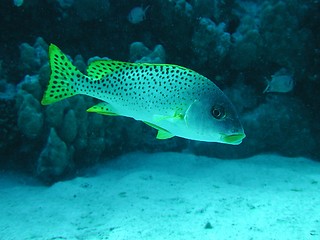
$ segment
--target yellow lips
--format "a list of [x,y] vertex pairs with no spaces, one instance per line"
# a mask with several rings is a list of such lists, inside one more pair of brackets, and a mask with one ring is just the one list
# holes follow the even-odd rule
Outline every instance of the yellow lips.
[[222,141],[229,144],[237,145],[241,143],[242,141],[242,139],[244,139],[246,135],[243,133],[239,133],[237,134],[227,135],[223,135],[222,137]]

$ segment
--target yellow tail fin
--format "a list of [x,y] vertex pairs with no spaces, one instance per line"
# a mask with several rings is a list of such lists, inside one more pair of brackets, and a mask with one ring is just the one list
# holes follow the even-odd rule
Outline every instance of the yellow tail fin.
[[66,98],[68,98],[77,94],[76,90],[73,87],[73,82],[77,81],[80,78],[84,76],[69,60],[61,51],[58,47],[53,44],[49,45],[49,59],[51,70],[51,74],[48,86],[45,92],[41,102],[44,105],[46,105],[57,102]]

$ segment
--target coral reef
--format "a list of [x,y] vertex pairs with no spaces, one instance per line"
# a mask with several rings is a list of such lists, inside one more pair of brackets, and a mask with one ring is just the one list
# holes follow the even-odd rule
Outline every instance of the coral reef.
[[251,112],[246,113],[243,117],[245,125],[246,125],[248,138],[246,143],[248,148],[253,148],[258,152],[264,151],[275,152],[287,155],[288,156],[297,156],[305,154],[307,152],[312,152],[316,147],[316,139],[310,128],[310,123],[311,115],[307,110],[301,101],[291,97],[279,95],[270,96],[265,103],[261,104]]
[[157,45],[155,46],[153,51],[152,51],[145,46],[142,42],[135,42],[130,45],[130,61],[134,62],[138,62],[157,63],[165,63],[165,51],[162,45]]
[[[57,180],[67,173],[119,154],[130,151],[190,151],[211,156],[227,157],[239,157],[266,152],[274,152],[290,156],[306,156],[320,159],[320,152],[316,146],[320,143],[318,122],[320,121],[319,102],[320,75],[319,70],[320,56],[319,1],[303,0],[262,1],[184,0],[128,1],[86,0],[76,1],[72,0],[46,1],[31,0],[27,1],[14,1],[0,9],[2,24],[5,34],[0,35],[0,113],[0,154],[13,153],[24,156],[26,163],[13,156],[10,162],[28,165],[35,175],[48,182]],[[155,141],[155,131],[142,123],[120,117],[108,117],[85,112],[86,109],[96,104],[95,100],[80,95],[55,104],[44,107],[39,104],[50,73],[47,50],[50,42],[56,43],[69,53],[73,62],[82,72],[86,71],[86,60],[94,56],[108,57],[112,59],[135,62],[172,63],[188,67],[195,70],[216,82],[230,98],[241,116],[247,137],[239,147],[188,141],[176,138],[165,141]],[[144,11],[136,23],[128,21],[128,12],[137,7]],[[277,79],[276,90],[263,95],[267,79]],[[294,80],[294,88],[279,91],[279,81],[287,81]],[[279,79],[278,71],[286,69],[288,77]]]
[[40,36],[36,40],[34,45],[32,46],[27,43],[23,43],[19,46],[20,52],[20,59],[19,70],[24,73],[31,74],[32,74],[36,72],[47,62],[48,56],[47,52],[46,50],[48,46]]
[[[107,117],[93,113],[87,113],[86,109],[96,104],[93,99],[83,96],[77,96],[61,102],[44,107],[40,105],[41,98],[49,77],[48,64],[46,60],[42,65],[33,65],[33,72],[37,74],[31,76],[26,75],[23,81],[17,85],[17,92],[15,96],[17,113],[17,125],[23,137],[21,144],[25,144],[24,151],[38,152],[39,157],[36,161],[37,154],[33,154],[31,161],[35,161],[36,165],[36,173],[38,177],[49,183],[65,175],[66,172],[71,172],[76,168],[80,166],[92,165],[93,163],[98,162],[103,153],[110,157],[125,151],[141,149],[149,151],[153,148],[155,140],[154,131],[144,124],[122,117]],[[138,61],[159,62],[164,62],[165,54],[163,47],[157,44],[152,52],[141,43],[135,43],[133,48],[132,57]],[[39,37],[33,47],[28,44],[22,44],[29,47],[19,48],[22,51],[21,56],[26,56],[30,53],[34,53],[39,41],[44,42]],[[85,64],[81,56],[77,55],[74,62],[80,69],[84,70]],[[177,144],[164,143],[158,144],[168,149],[172,149],[176,148]],[[30,60],[30,62],[39,61],[40,57],[36,59],[31,58],[22,58],[26,61]],[[44,148],[38,147],[34,148],[29,144],[39,146],[39,143],[46,144]],[[32,66],[28,62],[22,66]],[[98,58],[93,58],[88,61],[94,60]],[[40,52],[45,51],[44,47]]]
[[217,69],[224,60],[228,53],[231,46],[231,37],[229,33],[225,32],[225,23],[216,24],[208,18],[201,18],[192,38],[192,42],[193,50],[195,54],[197,63],[202,65],[206,65],[214,70]]
[[31,94],[27,93],[24,94],[20,92],[19,91],[18,96],[22,98],[22,102],[20,106],[18,106],[18,126],[21,131],[27,138],[32,139],[33,139],[37,138],[41,134],[43,126],[43,115],[40,110],[40,104]]
[[[2,79],[0,82],[0,154],[6,154],[14,151],[15,144],[19,142],[17,122],[17,113],[15,107],[15,88],[13,84],[9,84]],[[5,159],[1,158],[0,163],[3,164]]]
[[53,128],[51,128],[47,143],[43,150],[41,152],[37,162],[37,169],[36,171],[38,176],[44,180],[45,182],[50,183],[61,177],[65,173],[71,168],[72,164],[72,159],[73,149],[68,149],[67,145],[60,139]]

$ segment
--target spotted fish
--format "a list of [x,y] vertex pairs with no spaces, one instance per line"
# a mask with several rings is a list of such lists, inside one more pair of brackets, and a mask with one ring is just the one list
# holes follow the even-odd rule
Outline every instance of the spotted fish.
[[210,80],[192,70],[177,65],[165,64],[131,63],[109,60],[99,60],[91,62],[87,69],[87,76],[79,71],[68,59],[57,46],[50,44],[49,51],[51,74],[48,86],[40,103],[47,105],[80,94],[87,95],[102,100],[102,102],[88,109],[87,111],[112,116],[125,116],[139,120],[158,130],[157,139],[166,139],[176,136],[188,139],[209,142],[217,142],[231,144],[240,144],[245,135],[241,124],[232,104],[221,90]]

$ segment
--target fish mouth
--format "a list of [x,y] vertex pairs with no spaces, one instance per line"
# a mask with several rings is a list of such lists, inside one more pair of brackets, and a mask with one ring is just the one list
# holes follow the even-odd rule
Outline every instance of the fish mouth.
[[246,136],[244,133],[239,133],[235,134],[227,135],[223,134],[221,138],[223,142],[228,144],[237,145],[241,143],[242,141]]

